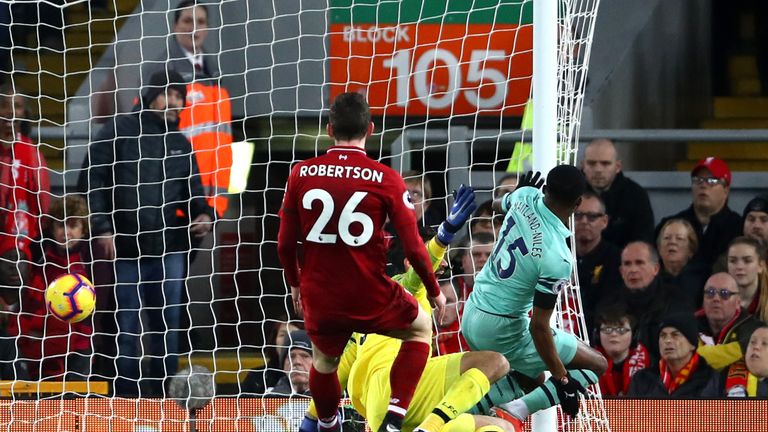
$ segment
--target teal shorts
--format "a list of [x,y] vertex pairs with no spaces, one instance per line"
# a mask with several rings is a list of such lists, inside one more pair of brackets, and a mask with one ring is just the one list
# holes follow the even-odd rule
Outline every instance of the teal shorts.
[[[515,318],[488,313],[477,308],[469,298],[464,308],[461,324],[461,332],[472,351],[487,350],[498,352],[504,355],[508,360],[512,369],[532,378],[536,378],[547,369],[536,349],[529,328],[529,318]],[[558,329],[552,329],[555,346],[560,359],[566,366],[572,361],[576,354],[579,342],[575,336]]]

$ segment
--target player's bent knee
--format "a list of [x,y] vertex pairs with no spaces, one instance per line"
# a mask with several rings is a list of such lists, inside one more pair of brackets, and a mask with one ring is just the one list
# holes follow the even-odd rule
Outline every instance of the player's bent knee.
[[321,373],[324,374],[332,373],[336,371],[338,367],[340,361],[340,357],[332,357],[325,354],[318,350],[317,347],[314,347],[313,352],[313,365],[316,370]]
[[416,318],[411,324],[409,329],[410,337],[407,339],[416,340],[420,340],[426,342],[430,342],[432,335],[432,321],[428,314],[421,309],[419,309],[419,313]]

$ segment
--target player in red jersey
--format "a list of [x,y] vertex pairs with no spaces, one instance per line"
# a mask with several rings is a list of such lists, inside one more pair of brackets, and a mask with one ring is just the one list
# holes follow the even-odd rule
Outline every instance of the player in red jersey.
[[[397,231],[408,259],[424,283],[439,320],[444,310],[446,300],[437,283],[430,260],[418,232],[413,207],[402,177],[394,170],[369,158],[365,151],[365,140],[373,131],[369,108],[363,96],[357,93],[345,93],[338,96],[331,107],[327,131],[336,143],[326,154],[298,163],[290,174],[280,215],[281,219],[278,241],[278,253],[291,289],[295,309],[303,313],[306,328],[314,347],[313,367],[310,373],[310,389],[318,411],[319,430],[340,430],[336,412],[342,394],[336,373],[340,357],[352,332],[384,334],[402,339],[403,343],[393,365],[390,378],[391,396],[388,412],[380,430],[388,432],[399,429],[430,353],[431,318],[403,288],[385,275],[387,247],[383,228],[388,217]],[[303,261],[299,264],[297,242],[303,241]]]

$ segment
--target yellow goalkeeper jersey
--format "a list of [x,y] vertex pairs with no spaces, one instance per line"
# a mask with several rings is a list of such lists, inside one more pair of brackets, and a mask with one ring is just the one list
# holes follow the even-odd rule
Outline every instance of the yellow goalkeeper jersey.
[[[353,333],[342,355],[337,373],[341,386],[346,389],[354,407],[363,417],[367,417],[364,402],[367,398],[368,378],[381,369],[390,369],[400,349],[401,340],[376,334],[367,334]],[[415,296],[421,306],[431,315],[432,309],[427,297],[426,290],[421,280],[411,267],[407,272],[394,276],[393,279]],[[445,255],[446,249],[439,245],[433,237],[426,245],[434,269],[438,268]],[[317,416],[313,402],[309,409],[310,414]]]

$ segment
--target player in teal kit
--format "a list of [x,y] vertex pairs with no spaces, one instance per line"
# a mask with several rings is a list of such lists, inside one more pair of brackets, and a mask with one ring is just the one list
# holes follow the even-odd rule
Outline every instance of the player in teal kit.
[[502,353],[509,360],[511,368],[526,377],[541,382],[544,370],[551,371],[552,378],[535,390],[542,396],[532,403],[517,401],[499,406],[517,417],[524,417],[535,411],[549,399],[556,398],[569,415],[577,415],[579,406],[578,392],[585,392],[585,384],[593,383],[594,374],[601,377],[607,366],[605,358],[573,335],[550,327],[550,320],[560,291],[569,284],[572,272],[573,256],[566,242],[571,233],[567,223],[581,199],[587,185],[583,175],[575,166],[559,165],[550,171],[543,194],[540,190],[543,183],[539,173],[530,172],[523,177],[515,190],[494,201],[494,210],[506,213],[501,234],[487,263],[476,277],[474,289],[466,303],[462,320],[462,333],[472,350],[490,350]]

